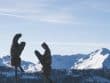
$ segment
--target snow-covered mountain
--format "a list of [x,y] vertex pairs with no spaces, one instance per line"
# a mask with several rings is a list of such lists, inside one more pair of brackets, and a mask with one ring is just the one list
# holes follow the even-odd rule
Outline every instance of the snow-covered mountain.
[[[33,72],[40,71],[42,66],[40,66],[42,65],[38,63],[37,65],[31,62],[27,61],[23,61],[21,62],[22,68],[23,68],[25,72]],[[11,66],[11,62],[9,61],[11,61],[11,57],[7,55],[8,56],[2,56],[4,57],[0,58],[0,66],[4,66],[14,68]]]
[[70,69],[74,64],[75,63],[81,58],[83,58],[88,57],[84,54],[76,54],[72,55],[53,55],[52,60],[52,68],[55,69]]
[[[52,68],[55,69],[70,69],[73,65],[73,64],[79,60],[81,58],[83,58],[87,56],[82,54],[77,54],[75,55],[61,55],[63,56],[59,55],[53,55],[52,58]],[[25,71],[26,72],[32,72],[41,71],[42,67],[40,63],[39,62],[36,64],[33,63],[28,61],[24,61],[22,60],[21,64],[23,68]],[[11,62],[11,57],[9,56],[5,56],[1,58],[0,59],[0,66],[3,66],[12,67],[11,64],[10,60]]]
[[[52,58],[52,68],[55,69],[99,69],[101,68],[110,69],[110,50],[106,48],[101,48],[103,49],[99,49],[95,51],[90,53],[91,54],[83,54],[67,55],[53,55]],[[42,67],[40,63],[35,64],[31,62],[27,61],[22,61],[22,65],[23,69],[27,72],[33,72],[40,71]],[[11,67],[10,62],[10,58],[11,60],[10,56],[5,56],[1,58],[0,59],[0,66],[4,66]]]
[[96,50],[92,52],[89,54],[83,55],[85,54],[78,54],[74,55],[62,56],[59,55],[53,56],[53,66],[52,64],[53,68],[58,69],[103,69],[101,68],[106,69],[110,69],[110,50],[106,48],[102,48],[97,50]]
[[100,49],[95,51],[89,54],[88,53],[88,57],[79,59],[79,61],[74,64],[72,68],[73,69],[102,69],[102,68],[106,69],[110,69],[110,50],[106,48],[102,48]]

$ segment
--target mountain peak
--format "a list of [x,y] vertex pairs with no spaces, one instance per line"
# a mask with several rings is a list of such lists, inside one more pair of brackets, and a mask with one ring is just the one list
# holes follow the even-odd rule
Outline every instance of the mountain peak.
[[73,67],[76,69],[96,69],[105,68],[103,67],[110,69],[110,65],[109,67],[110,63],[109,65],[110,61],[110,50],[106,48],[102,48],[100,49],[99,49],[89,54],[87,58],[83,59],[82,61],[76,62],[75,66]]
[[103,55],[109,54],[110,56],[110,50],[107,48],[100,48],[102,49],[97,49],[97,50],[90,53],[89,55],[96,55],[97,53]]
[[101,54],[103,55],[110,54],[110,50],[106,48],[102,48],[101,51],[102,49]]

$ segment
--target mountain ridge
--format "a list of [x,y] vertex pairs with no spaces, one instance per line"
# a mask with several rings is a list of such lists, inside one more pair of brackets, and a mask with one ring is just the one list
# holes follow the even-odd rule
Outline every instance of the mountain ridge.
[[[99,69],[101,68],[110,69],[110,50],[106,48],[100,48],[102,49],[98,49],[94,51],[89,54],[81,54],[65,55],[66,56],[58,55],[53,55],[52,58],[52,68],[55,69],[68,69],[66,70],[75,69]],[[23,61],[23,59],[21,64],[23,68],[26,72],[32,72],[41,71],[42,67],[40,63],[35,64],[29,61]],[[11,58],[8,54],[7,56],[5,56],[1,58],[0,59],[0,66],[4,66],[11,67],[11,61],[10,63],[11,59]]]
[[90,53],[86,59],[82,60],[79,61],[75,63],[74,67],[71,68],[75,69],[102,69],[102,68],[106,69],[110,69],[110,66],[108,65],[110,62],[110,50],[106,48],[102,48],[100,49],[99,49]]

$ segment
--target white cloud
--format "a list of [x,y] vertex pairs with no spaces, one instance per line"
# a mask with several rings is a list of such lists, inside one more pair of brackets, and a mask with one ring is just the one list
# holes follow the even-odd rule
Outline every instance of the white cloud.
[[49,12],[45,14],[45,12],[43,11],[27,10],[24,11],[20,10],[22,11],[18,10],[14,9],[16,10],[11,9],[13,10],[9,9],[0,9],[0,15],[4,15],[11,16],[19,18],[31,20],[35,20],[47,22],[56,23],[68,23],[72,22],[73,18],[73,17],[66,14],[62,14],[64,13],[61,14],[61,11],[59,14],[53,14],[49,13]]
[[11,5],[4,7],[5,6],[0,6],[0,15],[4,15],[11,16],[18,18],[25,19],[30,21],[34,20],[35,21],[40,21],[52,23],[59,23],[63,24],[61,23],[65,24],[63,23],[69,24],[67,23],[71,24],[75,23],[76,24],[78,23],[73,20],[75,20],[73,16],[74,15],[72,15],[68,12],[65,11],[65,9],[64,11],[62,7],[58,9],[56,8],[55,10],[49,9],[53,6],[51,5],[49,5],[53,2],[51,1],[46,0],[45,2],[43,1],[36,1],[36,3],[33,2],[35,1],[30,2],[32,1],[27,1],[27,3],[25,3],[22,1],[17,1],[19,2],[15,4],[17,5],[9,6]]

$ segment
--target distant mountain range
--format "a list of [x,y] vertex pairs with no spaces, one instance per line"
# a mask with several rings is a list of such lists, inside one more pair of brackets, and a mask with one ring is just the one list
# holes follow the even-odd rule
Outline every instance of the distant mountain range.
[[[74,69],[110,69],[110,50],[106,48],[102,48],[97,50],[93,52],[92,52],[89,54],[83,54],[67,55],[61,55],[63,56],[59,55],[53,55],[52,58],[52,62],[53,60],[52,64],[52,68],[55,69],[69,69],[67,70]],[[40,71],[42,67],[40,63],[35,64],[31,62],[27,61],[22,61],[22,65],[23,69],[27,72],[33,72]],[[11,67],[10,62],[10,58],[11,60],[10,56],[5,56],[1,58],[0,59],[0,66],[4,66]]]

